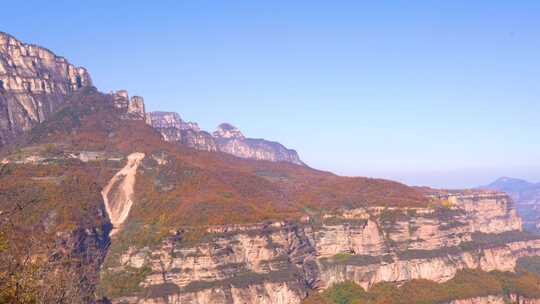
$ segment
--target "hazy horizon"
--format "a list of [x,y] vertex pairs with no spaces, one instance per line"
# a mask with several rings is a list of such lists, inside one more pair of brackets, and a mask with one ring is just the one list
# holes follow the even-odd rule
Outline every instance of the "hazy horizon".
[[309,166],[339,174],[388,178],[409,184],[451,188],[473,187],[488,183],[502,176],[521,178],[534,182],[540,182],[540,142],[535,139],[540,126],[540,87],[537,80],[540,75],[540,3],[532,1],[509,2],[465,1],[412,3],[404,1],[384,3],[276,1],[271,3],[235,2],[162,2],[150,6],[142,2],[107,2],[75,3],[60,1],[55,5],[43,5],[35,0],[22,3],[11,2],[4,5],[5,11],[21,11],[25,14],[5,14],[0,29],[25,42],[41,45],[66,58],[74,65],[87,67],[97,88],[104,92],[126,88],[130,94],[144,96],[147,110],[177,111],[185,120],[198,122],[203,129],[211,131],[221,122],[228,122],[238,127],[247,136],[277,141],[296,151]]

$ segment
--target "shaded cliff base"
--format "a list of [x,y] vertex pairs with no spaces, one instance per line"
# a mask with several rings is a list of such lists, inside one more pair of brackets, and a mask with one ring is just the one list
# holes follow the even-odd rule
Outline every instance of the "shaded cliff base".
[[[476,270],[460,270],[452,280],[442,283],[426,280],[413,280],[400,286],[393,283],[377,283],[367,291],[353,282],[347,282],[336,284],[323,292],[311,294],[302,304],[336,304],[340,303],[369,304],[388,304],[449,303],[455,304],[476,303],[540,303],[540,276],[521,267],[516,273],[495,271],[487,272]],[[535,264],[540,261],[536,257]],[[527,263],[531,262],[529,258]]]

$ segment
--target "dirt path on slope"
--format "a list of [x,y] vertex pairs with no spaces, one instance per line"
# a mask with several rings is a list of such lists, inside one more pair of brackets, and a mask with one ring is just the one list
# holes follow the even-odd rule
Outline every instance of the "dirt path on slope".
[[145,155],[144,153],[135,152],[128,156],[127,164],[119,171],[115,174],[101,192],[109,219],[113,227],[111,231],[110,236],[115,234],[126,219],[133,204],[132,198],[134,191],[134,187],[137,169]]

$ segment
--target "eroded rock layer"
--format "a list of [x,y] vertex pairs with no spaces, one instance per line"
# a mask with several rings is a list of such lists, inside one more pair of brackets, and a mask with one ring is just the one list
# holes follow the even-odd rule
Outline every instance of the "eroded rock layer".
[[309,290],[322,290],[338,282],[353,281],[366,288],[378,282],[403,282],[415,279],[427,279],[439,282],[450,280],[459,269],[472,268],[486,270],[514,271],[518,257],[540,254],[540,241],[521,232],[521,223],[506,195],[492,194],[451,195],[447,198],[451,205],[446,208],[381,208],[374,207],[350,210],[339,214],[314,215],[297,222],[275,222],[250,225],[221,226],[208,228],[205,236],[196,242],[186,240],[186,231],[180,230],[155,247],[130,248],[122,254],[116,269],[145,267],[150,270],[141,282],[139,292],[118,297],[114,302],[143,303],[242,303],[300,303]]

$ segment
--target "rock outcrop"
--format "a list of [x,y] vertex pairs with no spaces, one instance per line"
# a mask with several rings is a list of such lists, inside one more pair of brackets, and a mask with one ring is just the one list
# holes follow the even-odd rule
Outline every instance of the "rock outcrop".
[[72,65],[65,59],[56,55],[47,49],[37,46],[23,43],[8,34],[0,32],[0,147],[10,142],[16,137],[46,119],[65,103],[67,96],[82,88],[92,86],[92,81],[86,69]]
[[150,124],[150,119],[147,114],[145,110],[145,106],[143,97],[138,96],[134,96],[130,99],[127,90],[120,90],[113,93],[111,93],[113,97],[113,103],[115,108],[119,109],[122,114],[123,112],[123,119],[128,119],[143,120]]
[[160,132],[166,141],[177,142],[195,149],[207,151],[219,151],[243,158],[271,161],[276,162],[280,161],[289,162],[300,165],[305,165],[301,160],[295,150],[288,149],[279,143],[261,139],[246,138],[240,130],[230,124],[226,123],[221,124],[212,134],[201,130],[196,123],[190,122],[184,122],[177,113],[171,112],[149,112],[150,120],[150,124]]
[[439,209],[425,208],[390,208],[374,207],[350,210],[342,213],[308,217],[297,223],[279,222],[248,225],[221,226],[208,228],[206,237],[196,243],[184,241],[185,231],[178,231],[156,248],[131,248],[121,256],[118,267],[147,267],[152,270],[141,283],[142,292],[138,295],[126,295],[112,301],[116,303],[242,303],[300,303],[310,289],[324,289],[335,283],[351,280],[366,288],[381,281],[403,282],[415,279],[426,279],[441,282],[451,279],[459,269],[472,268],[486,270],[514,271],[518,257],[540,254],[540,241],[521,232],[521,222],[507,197],[500,194],[455,194],[448,197],[452,207]]

